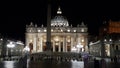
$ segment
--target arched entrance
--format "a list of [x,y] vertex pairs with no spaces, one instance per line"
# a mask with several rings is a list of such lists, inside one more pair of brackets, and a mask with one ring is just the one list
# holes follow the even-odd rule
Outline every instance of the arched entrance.
[[30,53],[32,53],[33,47],[33,43],[29,43]]
[[58,52],[59,48],[59,46],[57,45],[55,45],[55,52]]

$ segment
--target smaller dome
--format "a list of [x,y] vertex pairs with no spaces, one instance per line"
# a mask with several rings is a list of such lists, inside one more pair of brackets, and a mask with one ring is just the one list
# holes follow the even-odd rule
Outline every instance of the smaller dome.
[[51,26],[69,26],[68,21],[66,18],[61,15],[62,13],[61,9],[59,7],[57,13],[58,15],[54,17],[51,21]]

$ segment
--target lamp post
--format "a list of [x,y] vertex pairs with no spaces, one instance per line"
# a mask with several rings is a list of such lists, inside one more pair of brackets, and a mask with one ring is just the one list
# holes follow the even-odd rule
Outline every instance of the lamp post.
[[[11,55],[11,49],[15,47],[15,43],[14,45],[13,42],[9,42],[11,43],[7,44],[7,55],[12,56]],[[9,54],[8,49],[10,49],[10,55]]]

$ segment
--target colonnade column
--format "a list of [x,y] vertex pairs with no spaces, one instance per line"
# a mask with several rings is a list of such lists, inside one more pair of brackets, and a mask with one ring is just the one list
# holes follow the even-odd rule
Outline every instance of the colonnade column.
[[86,35],[85,39],[84,43],[85,41],[85,51],[88,52],[88,40]]
[[104,58],[105,56],[105,45],[103,41],[103,38],[101,41],[101,57]]

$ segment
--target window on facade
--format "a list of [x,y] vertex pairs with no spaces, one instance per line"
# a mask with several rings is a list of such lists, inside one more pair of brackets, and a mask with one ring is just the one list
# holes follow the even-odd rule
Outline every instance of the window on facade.
[[82,39],[81,42],[84,42],[84,39]]
[[61,31],[62,32],[63,32],[62,28]]
[[67,31],[70,32],[69,28]]
[[40,30],[37,31],[40,32]]
[[73,31],[76,32],[76,30]]
[[81,29],[81,32],[84,32],[84,29]]
[[44,29],[44,33],[45,32],[48,30]]
[[53,32],[53,29],[51,29],[51,32]]
[[28,30],[31,32],[32,32],[32,30]]
[[55,42],[55,45],[59,45],[59,43],[57,42]]

